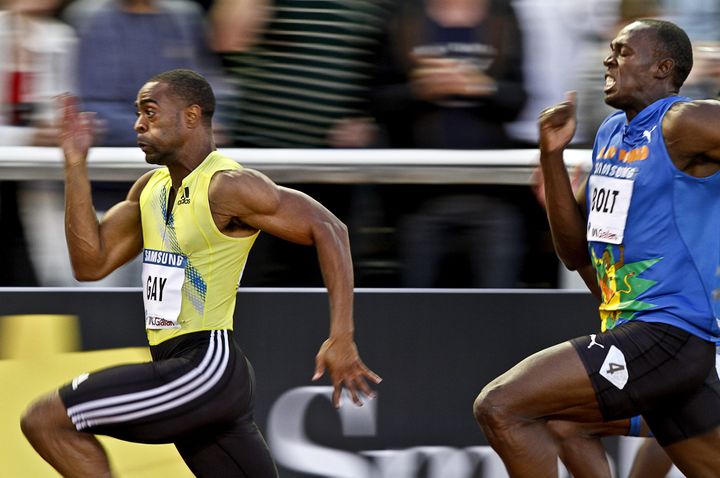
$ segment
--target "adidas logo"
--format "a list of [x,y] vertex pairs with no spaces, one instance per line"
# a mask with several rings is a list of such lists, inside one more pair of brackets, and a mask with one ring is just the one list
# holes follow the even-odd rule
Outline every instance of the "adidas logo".
[[89,375],[89,373],[82,373],[82,374],[76,377],[72,380],[72,388],[73,390],[77,390],[77,389],[81,383],[88,379]]
[[186,186],[183,191],[183,193],[177,203],[177,205],[190,204],[190,199],[189,188],[190,187]]

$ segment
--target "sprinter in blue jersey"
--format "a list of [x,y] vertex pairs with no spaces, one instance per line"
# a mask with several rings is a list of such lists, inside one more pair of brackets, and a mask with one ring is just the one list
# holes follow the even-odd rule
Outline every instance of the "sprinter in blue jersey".
[[566,266],[597,286],[603,331],[557,345],[530,356],[483,388],[474,405],[474,416],[513,477],[557,476],[558,449],[547,426],[548,420],[564,420],[587,423],[618,420],[641,414],[664,450],[683,473],[690,477],[720,477],[720,384],[715,368],[715,343],[719,338],[716,271],[720,252],[720,101],[693,101],[677,95],[692,67],[692,46],[684,31],[668,21],[640,20],[624,27],[610,44],[610,53],[605,60],[605,102],[619,110],[600,126],[593,150],[593,166],[586,185],[587,197],[582,208],[576,203],[562,156],[576,129],[574,93],[565,102],[544,110],[540,117],[540,162],[544,177],[548,216],[557,253]]

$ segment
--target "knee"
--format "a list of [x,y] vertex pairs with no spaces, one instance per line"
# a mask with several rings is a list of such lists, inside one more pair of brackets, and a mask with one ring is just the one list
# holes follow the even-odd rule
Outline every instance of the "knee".
[[28,407],[21,416],[20,425],[22,431],[26,438],[31,442],[35,441],[36,437],[42,436],[43,421],[42,418],[41,406],[36,402]]
[[61,428],[72,424],[65,413],[65,409],[56,393],[41,398],[31,404],[25,411],[21,417],[20,424],[21,429],[26,438],[32,443],[41,440],[45,436],[54,428]]
[[475,400],[473,406],[473,414],[478,424],[485,429],[489,428],[497,430],[505,424],[510,416],[510,402],[503,390],[502,386],[491,383],[482,390]]

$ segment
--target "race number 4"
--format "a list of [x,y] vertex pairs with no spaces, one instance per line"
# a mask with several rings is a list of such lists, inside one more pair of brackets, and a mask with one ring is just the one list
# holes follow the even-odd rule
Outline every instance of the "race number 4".
[[626,362],[623,352],[613,344],[609,350],[607,355],[602,365],[599,373],[602,376],[619,389],[622,390],[627,383],[629,378]]

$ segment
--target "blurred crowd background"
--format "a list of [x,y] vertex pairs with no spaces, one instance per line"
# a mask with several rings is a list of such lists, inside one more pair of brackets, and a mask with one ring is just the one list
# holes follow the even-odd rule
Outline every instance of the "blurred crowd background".
[[[596,128],[610,110],[603,102],[603,64],[612,37],[625,24],[639,17],[661,17],[683,26],[695,44],[695,67],[682,93],[698,99],[717,96],[720,77],[720,0],[68,0],[0,0],[0,146],[53,146],[56,140],[54,96],[67,91],[79,96],[83,109],[98,114],[97,146],[135,146],[134,101],[137,90],[151,75],[173,68],[191,68],[204,74],[214,86],[219,101],[215,129],[219,148],[399,148],[500,150],[537,147],[536,118],[542,109],[562,100],[567,90],[578,90],[579,129],[573,146],[589,149]],[[529,186],[408,184],[306,184],[289,184],[316,197],[349,226],[358,287],[424,287],[543,288],[564,285],[543,211]],[[61,181],[9,181],[0,179],[0,286],[74,286],[64,242]],[[321,286],[314,251],[261,235],[243,278],[243,286]],[[93,182],[93,193],[98,215],[126,195],[130,183],[120,181]],[[134,261],[93,286],[139,286],[140,261]]]

